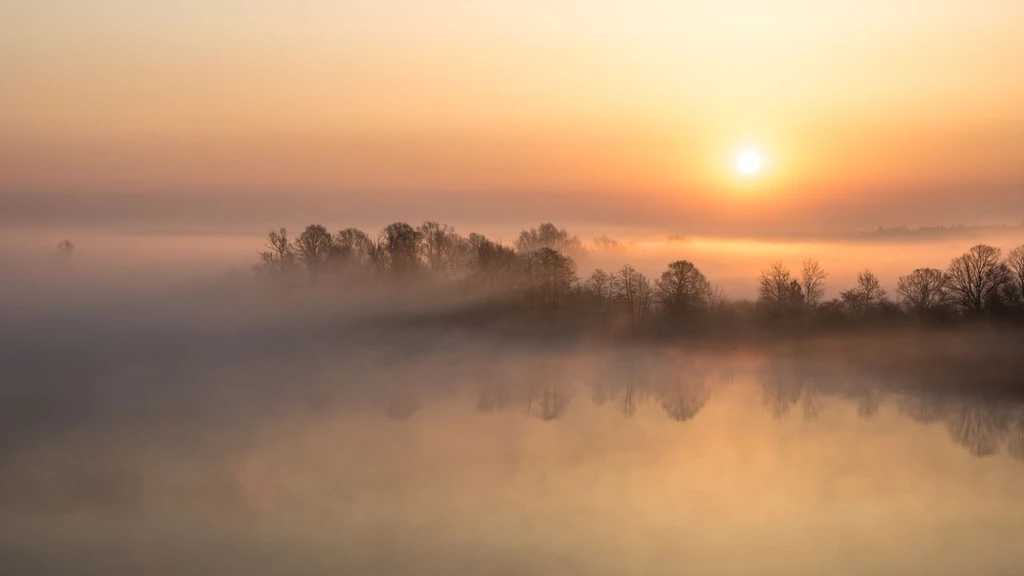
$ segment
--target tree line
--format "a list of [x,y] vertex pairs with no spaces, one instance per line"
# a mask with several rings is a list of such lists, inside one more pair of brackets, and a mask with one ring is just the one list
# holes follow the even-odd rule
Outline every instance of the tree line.
[[[513,312],[528,311],[544,317],[560,316],[630,331],[702,331],[735,328],[744,324],[793,328],[851,326],[913,320],[939,323],[981,317],[1024,320],[1024,245],[1003,254],[1001,248],[980,244],[952,260],[946,269],[918,268],[899,278],[892,299],[878,277],[867,268],[858,275],[856,284],[825,300],[827,272],[817,260],[806,259],[795,272],[781,262],[772,263],[757,276],[756,301],[730,301],[690,260],[674,260],[653,280],[626,263],[615,271],[596,270],[586,278],[579,278],[574,258],[586,252],[583,241],[550,223],[522,231],[513,246],[473,233],[463,237],[450,225],[429,221],[415,227],[402,221],[388,225],[373,237],[352,227],[333,234],[320,224],[309,225],[294,238],[283,228],[269,232],[255,272],[262,278],[295,280],[304,277],[309,284],[329,282],[418,286],[428,282],[479,297],[491,305]],[[598,248],[621,246],[616,241],[601,237]]]

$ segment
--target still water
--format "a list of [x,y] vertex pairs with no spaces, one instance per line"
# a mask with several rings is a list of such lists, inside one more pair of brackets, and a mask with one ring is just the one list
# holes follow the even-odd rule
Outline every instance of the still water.
[[[94,356],[79,342],[79,364],[48,375],[50,383],[79,373],[81,386],[66,401],[8,390],[8,418],[0,484],[0,573],[12,576],[43,574],[557,574],[649,576],[779,574],[1024,574],[1024,403],[947,385],[939,393],[873,372],[807,360],[808,356],[742,352],[690,354],[642,349],[510,353],[459,349],[416,354],[355,347],[324,353],[250,358],[243,368],[226,350],[212,355],[174,343],[158,355],[136,354],[99,364],[80,360]],[[175,349],[179,361],[160,360]]]

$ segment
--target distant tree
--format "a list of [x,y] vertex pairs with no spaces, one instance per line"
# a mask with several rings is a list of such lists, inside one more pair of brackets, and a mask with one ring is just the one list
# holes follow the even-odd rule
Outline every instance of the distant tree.
[[332,251],[332,260],[344,268],[349,266],[361,268],[372,271],[372,254],[374,250],[374,244],[367,234],[357,228],[348,228],[338,232],[335,236]]
[[817,260],[811,259],[805,259],[802,264],[801,285],[804,301],[811,307],[817,306],[821,301],[824,295],[825,289],[825,281],[829,274],[824,271]]
[[578,255],[583,252],[583,244],[577,236],[571,235],[564,229],[558,229],[553,223],[542,223],[536,228],[522,231],[516,243],[517,250],[523,254],[536,251],[542,248],[548,248],[570,256]]
[[418,272],[422,234],[407,223],[397,222],[386,227],[381,233],[378,242],[386,257],[388,271],[391,276],[397,278],[405,278]]
[[539,311],[549,311],[561,307],[564,303],[576,280],[575,267],[573,260],[550,248],[542,248],[538,250],[522,255],[525,282],[532,307]]
[[724,290],[717,284],[710,286],[706,299],[708,308],[714,310],[720,309],[726,307],[728,304],[728,298]]
[[966,315],[981,315],[993,299],[998,297],[999,291],[1008,281],[1010,276],[1009,268],[1000,261],[1001,249],[980,244],[973,247],[966,253],[956,258],[951,262],[947,272],[949,278],[948,287],[952,302]]
[[920,312],[925,312],[941,309],[949,305],[949,293],[947,289],[948,279],[947,275],[940,270],[932,268],[920,268],[915,270],[910,274],[899,278],[896,291],[898,295],[900,304],[909,310]]
[[1024,245],[1021,245],[1009,252],[1006,259],[1006,265],[1009,271],[1009,291],[1016,304],[1020,305],[1024,305]]
[[75,250],[75,245],[69,240],[66,239],[61,241],[57,244],[57,250],[58,254],[62,257],[68,258],[72,256]]
[[776,313],[780,313],[797,308],[804,303],[804,297],[800,282],[793,278],[791,272],[781,261],[777,261],[768,268],[762,271],[758,279],[758,302],[766,309]]
[[612,275],[611,279],[616,298],[626,311],[631,327],[634,327],[646,319],[651,304],[653,291],[649,280],[641,273],[637,271],[631,266],[627,265]]
[[450,277],[454,276],[462,267],[469,253],[469,244],[466,239],[458,235],[453,227],[432,221],[427,221],[420,225],[417,229],[422,245],[421,251],[428,270],[435,275]]
[[883,303],[887,299],[887,294],[876,275],[869,270],[865,270],[858,274],[857,286],[853,288],[840,293],[841,298],[848,310],[855,315],[863,315],[873,308]]
[[333,237],[323,225],[313,224],[306,227],[294,242],[294,251],[307,270],[311,282],[317,282],[321,271],[330,258],[334,242]]
[[592,243],[594,248],[599,251],[609,253],[622,253],[626,251],[626,246],[620,242],[607,236],[601,236],[599,237],[595,237]]
[[503,289],[514,289],[516,273],[519,261],[515,250],[494,242],[479,234],[471,233],[467,242],[469,247],[468,267],[470,280],[477,285],[487,290]]
[[612,277],[600,268],[595,270],[585,283],[586,290],[592,295],[600,313],[605,316],[611,311],[613,303],[615,299],[615,286]]
[[268,249],[259,253],[261,260],[261,267],[265,270],[281,273],[285,271],[293,265],[295,260],[295,256],[291,242],[288,237],[286,229],[283,227],[276,231],[272,230],[267,233],[265,247]]
[[685,316],[706,307],[711,287],[710,283],[694,264],[688,261],[681,260],[670,263],[667,269],[656,282],[654,293],[656,301],[668,316],[677,318]]

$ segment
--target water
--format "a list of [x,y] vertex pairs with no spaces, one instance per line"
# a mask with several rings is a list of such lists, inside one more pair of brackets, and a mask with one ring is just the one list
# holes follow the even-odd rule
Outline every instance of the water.
[[948,353],[939,372],[949,377],[915,381],[891,363],[849,361],[834,348],[683,352],[677,347],[498,346],[449,340],[414,349],[398,341],[292,341],[275,352],[260,345],[264,337],[241,336],[232,345],[212,336],[137,336],[136,348],[109,342],[65,342],[54,350],[64,367],[51,367],[35,388],[8,382],[0,488],[0,570],[5,574],[564,574],[663,576],[682,574],[1019,574],[1024,568],[1024,405],[1011,393],[1016,376],[1013,350],[985,357],[993,377],[975,365],[975,383],[963,383]]

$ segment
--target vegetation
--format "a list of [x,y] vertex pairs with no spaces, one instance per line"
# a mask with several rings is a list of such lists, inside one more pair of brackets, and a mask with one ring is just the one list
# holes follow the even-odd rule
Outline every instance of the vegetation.
[[[297,289],[301,283],[295,280],[304,276],[310,284],[399,286],[406,290],[426,285],[471,298],[508,317],[556,319],[586,331],[638,335],[705,335],[750,332],[799,332],[919,323],[945,325],[982,318],[1012,322],[1024,321],[1024,245],[1003,256],[1000,248],[979,244],[950,262],[946,270],[919,268],[896,280],[895,300],[890,297],[879,278],[867,268],[858,275],[857,283],[829,301],[824,298],[828,274],[818,261],[807,259],[795,273],[780,261],[768,265],[758,276],[755,301],[728,301],[692,261],[680,260],[669,263],[660,277],[651,280],[628,264],[614,272],[598,269],[585,278],[578,277],[574,258],[587,250],[579,238],[549,223],[522,232],[513,248],[478,235],[461,236],[450,226],[428,221],[417,227],[399,221],[384,228],[374,237],[352,228],[331,235],[323,225],[310,225],[291,241],[285,229],[268,232],[260,264],[254,268],[261,279]],[[617,242],[603,236],[595,246],[622,248]]]

